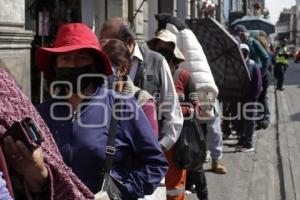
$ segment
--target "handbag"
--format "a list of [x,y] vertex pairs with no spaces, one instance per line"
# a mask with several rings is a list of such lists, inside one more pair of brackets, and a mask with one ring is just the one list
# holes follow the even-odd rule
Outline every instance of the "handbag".
[[178,140],[177,141],[174,146],[173,161],[176,166],[180,169],[193,170],[197,170],[201,169],[206,157],[206,142],[204,137],[203,132],[197,119],[193,117],[193,119],[184,121],[183,127]]
[[[111,175],[111,171],[113,162],[113,158],[115,153],[115,140],[118,121],[114,116],[115,109],[113,107],[112,115],[110,123],[106,149],[106,156],[105,165],[101,172],[102,176],[102,180],[101,189],[98,193],[95,194],[95,200],[129,200],[129,194],[123,183]],[[120,99],[116,98],[114,102],[114,107],[119,101],[120,103]]]

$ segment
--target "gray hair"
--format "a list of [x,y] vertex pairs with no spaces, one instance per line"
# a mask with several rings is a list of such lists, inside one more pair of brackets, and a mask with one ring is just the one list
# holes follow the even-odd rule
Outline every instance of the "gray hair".
[[133,25],[129,22],[127,20],[127,23],[123,24],[120,28],[120,30],[118,34],[119,39],[124,42],[127,42],[129,38],[135,38],[135,34]]
[[121,40],[124,42],[127,42],[129,38],[134,38],[135,40],[135,33],[133,25],[128,21],[127,20],[120,17],[113,17],[104,22],[103,26],[102,24],[101,32],[104,31],[108,31],[112,34],[113,38]]

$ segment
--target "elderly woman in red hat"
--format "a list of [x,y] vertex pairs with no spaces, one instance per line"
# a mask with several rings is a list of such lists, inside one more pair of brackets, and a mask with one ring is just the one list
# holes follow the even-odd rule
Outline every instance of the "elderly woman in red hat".
[[[107,57],[103,52],[95,34],[86,26],[80,23],[72,23],[61,26],[58,32],[54,48],[42,48],[37,50],[36,57],[37,64],[48,79],[54,81],[51,85],[52,97],[38,106],[38,110],[49,127],[51,131],[65,162],[92,192],[97,193],[101,188],[103,179],[102,172],[110,149],[107,145],[109,136],[114,128],[116,133],[114,142],[115,147],[112,147],[113,161],[111,176],[119,181],[123,186],[121,199],[136,199],[152,193],[166,173],[167,169],[167,162],[157,140],[154,136],[152,127],[141,109],[137,104],[133,97],[123,96],[105,87],[106,77],[112,73],[111,65]],[[114,118],[117,123],[113,127],[110,120]]]

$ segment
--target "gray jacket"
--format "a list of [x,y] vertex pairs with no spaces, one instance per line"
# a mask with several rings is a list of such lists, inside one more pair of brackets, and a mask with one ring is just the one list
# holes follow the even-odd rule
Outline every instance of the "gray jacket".
[[174,84],[171,72],[167,62],[160,54],[150,50],[144,47],[139,47],[143,57],[143,60],[139,61],[137,72],[134,80],[134,84],[142,89],[147,91],[153,96],[157,103],[158,109],[158,116],[160,132],[159,135],[159,142],[164,148],[169,149],[174,145],[178,138],[183,124],[183,117]]

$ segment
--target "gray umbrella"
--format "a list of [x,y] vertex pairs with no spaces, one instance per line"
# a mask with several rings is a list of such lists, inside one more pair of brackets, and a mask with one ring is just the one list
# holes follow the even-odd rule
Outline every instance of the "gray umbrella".
[[203,48],[204,52],[206,56],[212,72],[216,83],[219,89],[219,99],[224,100],[240,100],[245,94],[245,88],[250,81],[250,77],[245,63],[243,59],[242,54],[240,50],[238,42],[215,20],[211,18],[204,18],[202,19],[197,19],[187,20],[187,23],[196,36]]
[[245,16],[240,19],[236,19],[235,21],[231,23],[232,28],[233,27],[237,25],[243,25],[249,30],[263,30],[267,35],[271,34],[275,32],[275,25],[273,24],[268,20],[258,16]]

